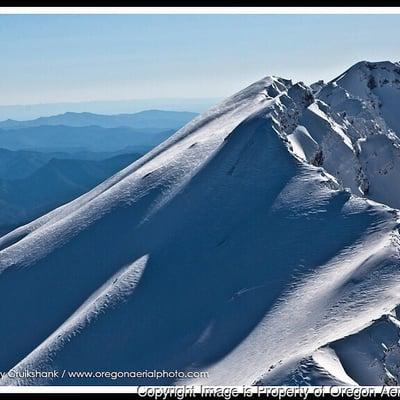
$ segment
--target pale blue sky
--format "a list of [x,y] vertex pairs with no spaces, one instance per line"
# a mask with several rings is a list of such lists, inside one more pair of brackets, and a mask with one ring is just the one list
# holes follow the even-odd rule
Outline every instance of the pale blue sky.
[[363,59],[400,61],[400,15],[46,15],[0,15],[0,104],[17,104],[146,98],[225,97],[264,76],[273,74],[310,83],[320,78],[329,80],[357,61]]

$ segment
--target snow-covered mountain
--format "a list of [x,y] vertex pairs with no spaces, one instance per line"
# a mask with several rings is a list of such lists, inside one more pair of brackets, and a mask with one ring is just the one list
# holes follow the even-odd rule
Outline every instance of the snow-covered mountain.
[[[360,62],[328,84],[318,82],[310,87],[274,76],[262,79],[195,119],[155,149],[81,197],[0,238],[0,310],[3,328],[0,332],[0,371],[20,371],[21,377],[3,377],[1,384],[161,384],[194,383],[234,385],[251,384],[353,384],[400,383],[398,362],[400,325],[395,308],[400,304],[399,203],[400,77],[400,64]],[[208,378],[124,378],[113,381],[106,377],[74,379],[68,376],[48,381],[22,376],[24,370],[106,371],[140,371],[149,370],[208,371]]]

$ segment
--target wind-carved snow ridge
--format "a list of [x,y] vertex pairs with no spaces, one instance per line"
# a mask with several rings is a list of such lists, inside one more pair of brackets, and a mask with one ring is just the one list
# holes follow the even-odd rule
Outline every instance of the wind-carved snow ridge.
[[24,376],[24,372],[29,371],[44,371],[51,370],[50,365],[52,361],[52,355],[61,350],[64,345],[70,341],[84,329],[108,310],[115,307],[121,302],[131,295],[142,275],[145,268],[148,256],[143,256],[132,264],[126,267],[120,271],[107,282],[98,290],[69,318],[48,338],[29,355],[26,360],[23,360],[11,369],[13,370],[12,379],[7,376],[0,379],[0,385],[28,385],[34,383],[46,384],[49,379],[40,379],[36,383],[33,377]]
[[[400,181],[398,111],[400,87],[399,64],[361,62],[327,84],[319,82],[311,87],[273,76],[262,79],[192,121],[158,147],[83,196],[0,238],[0,314],[4,328],[0,332],[0,370],[135,371],[152,370],[209,371],[209,379],[182,382],[231,385],[250,384],[366,384],[378,382],[398,383],[398,321],[393,311],[400,303],[399,223]],[[67,376],[44,383],[59,385],[111,384],[107,377],[74,379]],[[128,385],[146,384],[161,385],[182,383],[175,378],[156,378],[119,379],[113,383]],[[3,378],[2,384],[42,384],[41,380]],[[362,373],[355,372],[351,361],[364,360]],[[370,342],[364,338],[373,336],[374,352],[365,351]]]
[[400,322],[397,318],[395,309],[393,311],[375,320],[366,328],[354,334],[332,342],[327,345],[316,350],[310,355],[294,362],[288,367],[277,372],[274,377],[266,375],[259,383],[268,384],[277,380],[282,384],[289,385],[370,385],[378,386],[400,384],[400,370],[399,366],[400,356]]

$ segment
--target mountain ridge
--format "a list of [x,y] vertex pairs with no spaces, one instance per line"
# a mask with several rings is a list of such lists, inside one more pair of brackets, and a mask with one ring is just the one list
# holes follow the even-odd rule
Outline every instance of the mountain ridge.
[[[110,370],[117,371],[155,369],[210,372],[208,379],[119,379],[118,384],[169,384],[192,383],[232,385],[287,382],[299,364],[304,385],[317,375],[319,383],[328,375],[336,382],[363,382],[362,376],[347,377],[338,366],[345,365],[343,351],[335,358],[329,346],[349,336],[361,332],[399,305],[400,225],[396,189],[384,198],[388,184],[386,176],[397,177],[397,124],[390,122],[400,92],[394,79],[387,91],[386,72],[377,64],[377,87],[368,87],[369,78],[348,82],[346,72],[333,84],[323,85],[317,93],[302,83],[268,76],[234,95],[192,121],[146,155],[79,198],[0,238],[0,310],[4,324],[13,328],[1,332],[0,369],[22,371],[27,369]],[[4,377],[1,384],[41,384],[34,379]],[[397,379],[393,371],[386,373],[382,360],[376,360],[382,367],[376,379]],[[78,384],[110,384],[105,378],[94,380],[87,377]],[[46,381],[50,384],[77,384],[75,379]],[[10,297],[18,288],[18,299],[11,304]],[[374,154],[377,144],[386,151]],[[384,104],[374,109],[376,97]]]
[[199,114],[186,111],[167,111],[154,109],[142,111],[135,113],[125,113],[109,115],[86,112],[68,112],[46,117],[41,117],[32,120],[20,121],[9,119],[0,122],[0,129],[18,129],[31,127],[50,126],[59,125],[75,127],[80,127],[97,126],[107,128],[132,127],[138,129],[154,129],[158,128],[167,129],[172,129],[180,127]]

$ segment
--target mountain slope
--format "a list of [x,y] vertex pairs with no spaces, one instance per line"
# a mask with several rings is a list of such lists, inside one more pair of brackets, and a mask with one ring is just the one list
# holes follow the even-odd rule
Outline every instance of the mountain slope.
[[[295,362],[309,357],[317,350],[363,329],[399,304],[399,227],[397,211],[365,198],[364,177],[354,145],[359,139],[340,117],[307,86],[274,77],[260,80],[194,120],[152,151],[83,196],[0,238],[0,311],[5,329],[0,332],[0,370],[53,369],[72,371],[140,371],[147,370],[209,371],[209,379],[147,378],[122,378],[114,382],[105,377],[74,379],[67,376],[47,382],[26,378],[15,379],[3,377],[2,384],[170,384],[182,382],[233,385],[250,384],[270,379],[272,371],[289,371]],[[345,371],[337,379],[351,380]]]
[[400,325],[397,308],[377,319],[364,329],[351,335],[332,342],[300,360],[296,360],[288,367],[282,368],[278,367],[262,378],[257,384],[270,385],[278,384],[291,385],[360,385],[377,386],[398,385],[400,377],[398,365],[400,353],[399,341]]
[[4,149],[0,149],[0,179],[11,179],[9,180],[25,178],[33,172],[48,162],[55,155],[51,154],[45,154],[37,152],[21,151],[16,152],[14,151]]
[[[74,160],[104,160],[121,154],[121,151],[117,152],[92,152],[76,151],[70,153],[66,152],[40,152],[19,150],[15,151],[0,148],[0,179],[11,180],[25,179],[53,159]],[[127,148],[123,154],[131,153],[135,153],[135,148]]]
[[[136,153],[120,155],[103,160],[52,159],[25,178],[12,180],[0,179],[0,233],[6,230],[31,220],[86,192],[135,160],[142,156]],[[43,153],[33,153],[41,155]],[[46,158],[43,156],[41,161]]]

